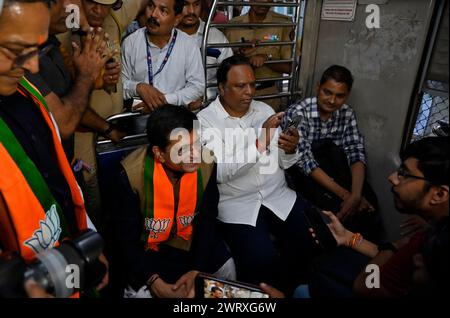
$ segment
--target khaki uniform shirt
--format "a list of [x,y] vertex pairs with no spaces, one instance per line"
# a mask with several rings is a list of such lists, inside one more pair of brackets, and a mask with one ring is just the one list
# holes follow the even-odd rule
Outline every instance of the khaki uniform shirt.
[[[126,0],[123,4],[120,10],[116,11],[111,10],[104,22],[102,27],[109,36],[109,40],[112,45],[112,49],[117,49],[118,54],[113,57],[116,61],[121,62],[121,57],[120,50],[123,31],[136,17],[141,6],[141,0]],[[117,92],[108,92],[102,88],[93,90],[90,97],[89,106],[100,115],[104,119],[123,111],[123,87],[120,75],[119,80],[116,86]],[[87,184],[95,179],[97,170],[95,148],[95,135],[91,132],[75,132],[75,158],[81,159],[91,167],[93,172],[82,171]],[[71,60],[72,52],[72,47],[71,42],[80,43],[80,39],[78,35],[73,35],[70,31],[57,36],[61,43],[61,50],[66,60],[66,65],[70,66],[74,64]],[[88,206],[90,202],[99,202],[98,191],[92,189],[92,194],[85,190],[85,195]],[[102,75],[100,73],[95,85],[103,85]]]
[[[120,52],[122,35],[127,26],[135,19],[141,6],[141,0],[128,0],[123,3],[121,10],[115,11],[111,9],[102,26],[105,32],[109,34],[110,43],[112,44],[112,49],[116,49],[119,53],[113,57],[116,62],[120,62],[121,58]],[[122,112],[123,108],[123,87],[121,79],[119,75],[119,81],[117,84],[117,93],[110,93],[101,88],[93,91],[90,98],[90,107],[94,109],[101,117],[106,118],[112,115]],[[71,32],[66,33],[58,36],[58,38],[61,42],[64,50],[72,52],[71,41],[80,42],[79,37],[71,34]]]
[[[276,42],[285,41],[291,41],[290,34],[292,27],[267,27],[249,28],[244,26],[243,28],[226,28],[226,35],[230,43],[242,42],[242,37],[247,41],[257,40],[261,42],[265,42],[272,41]],[[271,54],[273,60],[286,59],[290,59],[292,47],[289,45],[284,46],[271,46],[257,47],[255,54]],[[271,11],[269,11],[266,16],[263,23],[285,23],[292,22],[292,19],[288,16]],[[275,71],[274,71],[265,65],[255,70],[256,79],[272,77],[278,77],[283,75]],[[229,23],[250,23],[248,14],[236,17],[229,21]]]

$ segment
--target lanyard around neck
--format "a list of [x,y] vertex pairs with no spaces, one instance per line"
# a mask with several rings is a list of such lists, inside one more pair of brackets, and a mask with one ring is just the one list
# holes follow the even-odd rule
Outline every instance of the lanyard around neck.
[[168,60],[175,44],[175,43],[177,36],[177,30],[174,30],[174,32],[165,57],[159,68],[156,72],[157,73],[153,74],[152,57],[151,58],[150,45],[147,36],[148,33],[145,34],[146,43],[147,55],[148,72],[149,84],[153,86],[153,78],[162,71]]

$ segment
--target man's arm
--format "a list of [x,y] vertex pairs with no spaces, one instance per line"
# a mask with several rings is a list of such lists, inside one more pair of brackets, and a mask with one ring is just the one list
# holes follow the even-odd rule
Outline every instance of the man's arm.
[[203,96],[205,84],[205,79],[204,72],[200,50],[193,41],[188,52],[185,52],[187,55],[186,65],[184,65],[185,69],[186,79],[186,85],[181,89],[175,92],[165,94],[165,98],[167,103],[177,105],[187,105],[191,102],[196,100]]
[[44,97],[58,125],[62,139],[66,139],[73,134],[81,119],[86,109],[88,103],[89,95],[93,87],[97,75],[110,57],[110,54],[103,56],[101,52],[105,45],[105,33],[99,29],[89,32],[81,51],[79,47],[74,46],[73,62],[76,70],[76,76],[72,87],[67,95],[61,98],[52,92]]
[[133,80],[133,76],[136,65],[135,66],[135,61],[132,54],[131,54],[134,48],[133,44],[130,40],[131,37],[127,37],[124,41],[122,45],[122,59],[121,72],[123,87],[124,99],[130,99],[138,96],[137,90],[137,85],[141,82]]
[[281,73],[289,74],[291,71],[291,63],[286,62],[286,63],[267,64],[264,64],[271,69],[276,72]]
[[146,254],[144,245],[141,240],[142,230],[142,216],[140,208],[140,198],[132,189],[125,171],[122,167],[115,183],[118,186],[115,188],[117,201],[117,209],[112,210],[112,224],[115,237],[119,238],[116,243],[117,251],[125,265],[127,274],[131,274],[135,280],[139,288],[145,284],[153,273],[155,275],[155,262]]
[[88,105],[89,94],[93,86],[93,81],[88,78],[80,78],[78,77],[67,96],[60,98],[52,92],[46,96],[44,98],[50,109],[58,125],[60,133],[62,139],[67,139],[74,133],[86,109],[87,103]]
[[[233,146],[232,144],[225,145],[224,132],[221,131],[209,122],[206,118],[202,118],[201,114],[199,114],[199,119],[201,123],[202,139],[206,142],[205,147],[212,150],[216,158],[218,158],[217,171],[217,183],[225,183],[239,176],[245,175],[258,161],[260,157],[260,153],[256,146],[256,138],[250,140],[247,146],[228,152],[226,147]],[[242,160],[242,162],[235,159],[238,158],[244,158],[248,160]]]
[[[83,127],[87,128],[92,131],[102,134],[110,128],[110,124],[93,110],[92,108],[88,107],[82,118],[80,123]],[[117,142],[124,137],[125,133],[115,128],[106,136],[114,142]]]

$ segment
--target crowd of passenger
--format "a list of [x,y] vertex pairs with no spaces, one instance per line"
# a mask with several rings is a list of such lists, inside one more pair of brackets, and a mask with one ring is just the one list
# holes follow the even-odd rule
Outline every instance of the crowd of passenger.
[[[448,294],[448,258],[449,160],[448,137],[427,137],[409,144],[400,154],[401,165],[388,177],[396,210],[409,216],[402,222],[398,241],[386,242],[378,199],[367,178],[367,164],[378,165],[367,157],[364,138],[358,126],[358,109],[347,104],[353,89],[353,74],[345,66],[331,65],[321,73],[313,96],[305,96],[289,105],[282,96],[282,76],[290,74],[301,53],[277,42],[296,42],[292,18],[264,6],[253,5],[242,16],[238,7],[231,20],[219,8],[212,19],[229,27],[204,29],[212,1],[202,0],[4,0],[0,21],[0,253],[16,252],[29,262],[38,254],[85,229],[94,229],[105,237],[106,249],[100,259],[109,270],[98,287],[107,297],[148,298],[186,298],[195,296],[195,279],[200,272],[258,286],[271,297],[319,298],[324,297],[441,297]],[[126,128],[107,119],[113,115],[135,111],[148,117],[146,124],[147,143],[131,151],[107,173],[111,175],[113,192],[106,195],[100,181],[96,144],[99,137],[119,146],[127,135]],[[65,9],[72,3],[80,8],[79,26],[67,28],[72,12]],[[49,297],[36,283],[27,282],[26,289],[30,297]],[[379,281],[375,288],[367,283],[372,277],[367,265],[377,265]],[[252,27],[245,24],[273,23],[287,26]],[[209,46],[202,48],[205,33]],[[265,5],[273,0],[257,0]]]

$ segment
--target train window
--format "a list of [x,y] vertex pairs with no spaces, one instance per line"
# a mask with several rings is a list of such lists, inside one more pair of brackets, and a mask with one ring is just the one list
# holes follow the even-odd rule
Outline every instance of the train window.
[[449,67],[448,63],[449,47],[449,9],[447,1],[443,1],[438,6],[436,14],[438,23],[431,27],[430,42],[429,48],[424,61],[423,73],[419,82],[420,90],[418,97],[414,100],[413,109],[410,118],[409,125],[403,147],[413,141],[427,136],[445,133],[448,129],[449,117]]

